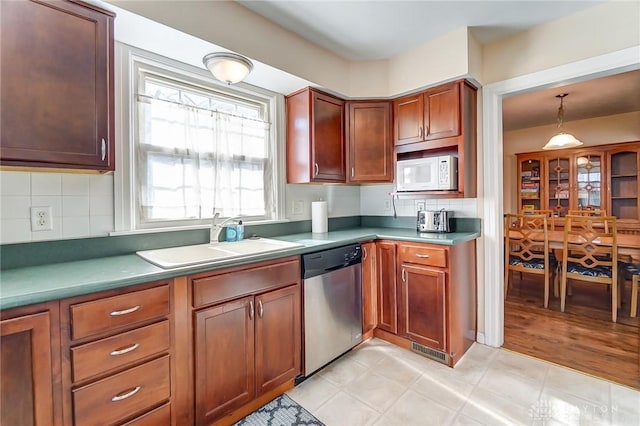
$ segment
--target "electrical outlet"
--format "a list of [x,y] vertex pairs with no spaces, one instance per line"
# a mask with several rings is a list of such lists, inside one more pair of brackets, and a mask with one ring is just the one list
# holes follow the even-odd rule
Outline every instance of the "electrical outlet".
[[44,231],[53,230],[52,215],[52,208],[49,206],[45,206],[41,207],[31,207],[31,230],[35,232],[40,231]]
[[303,207],[304,205],[302,200],[294,200],[293,203],[292,209],[292,213],[295,215],[302,215],[303,213]]
[[385,200],[384,209],[385,210],[391,210],[391,201],[389,200]]
[[425,201],[416,201],[415,204],[416,210],[419,211],[424,211],[425,209]]

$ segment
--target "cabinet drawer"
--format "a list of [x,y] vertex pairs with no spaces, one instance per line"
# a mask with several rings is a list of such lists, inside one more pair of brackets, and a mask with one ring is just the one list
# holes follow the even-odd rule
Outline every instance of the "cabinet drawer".
[[404,244],[399,246],[399,258],[400,262],[412,263],[447,268],[447,254],[446,249],[431,246],[415,245],[406,245]]
[[157,426],[170,425],[171,419],[171,415],[170,406],[168,403],[151,411],[131,421],[124,424],[123,426]]
[[121,295],[70,306],[72,326],[71,337],[75,340],[128,325],[168,315],[169,311],[169,289],[168,285],[129,293]]
[[71,349],[72,361],[73,380],[76,382],[144,358],[168,350],[170,343],[169,321],[165,320],[160,323],[148,326],[80,346]]
[[141,412],[169,398],[170,394],[170,370],[169,355],[123,372],[73,391],[75,425],[109,425]]
[[300,276],[299,261],[295,260],[271,265],[215,275],[208,277],[193,279],[193,302],[195,308],[251,294],[258,293],[298,282]]

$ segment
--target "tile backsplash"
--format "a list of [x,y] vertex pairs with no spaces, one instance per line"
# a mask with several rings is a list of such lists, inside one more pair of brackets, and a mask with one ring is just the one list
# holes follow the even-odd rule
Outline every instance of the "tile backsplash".
[[[0,244],[106,236],[114,230],[114,186],[113,175],[22,172],[2,171],[0,175]],[[392,197],[388,194],[393,191],[393,185],[285,185],[285,218],[296,221],[311,219],[311,202],[322,199],[328,202],[329,217],[368,216],[393,216]],[[395,199],[395,205],[398,216],[415,217],[418,204],[423,202],[426,210],[446,209],[454,211],[454,217],[478,217],[477,199]],[[51,206],[53,230],[35,232],[31,231],[30,207]]]
[[454,217],[459,217],[474,218],[478,217],[477,199],[473,198],[431,199],[417,199],[393,198],[390,194],[394,189],[393,185],[365,185],[360,187],[360,214],[371,216],[392,216],[394,202],[397,215],[415,217],[418,209],[418,204],[424,204],[424,210],[438,210],[442,209],[454,211]]
[[[2,171],[0,175],[0,243],[4,244],[22,242],[105,236],[114,229],[114,208],[113,175],[100,175],[57,173],[41,173]],[[30,207],[51,207],[53,230],[35,232],[31,230]]]

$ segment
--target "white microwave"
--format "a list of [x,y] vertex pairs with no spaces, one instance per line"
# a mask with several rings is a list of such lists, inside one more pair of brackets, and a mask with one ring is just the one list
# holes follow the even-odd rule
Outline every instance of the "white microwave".
[[457,157],[450,155],[445,156],[438,156],[407,160],[401,160],[396,162],[396,183],[397,191],[422,191],[445,190],[457,190],[458,186],[458,168]]

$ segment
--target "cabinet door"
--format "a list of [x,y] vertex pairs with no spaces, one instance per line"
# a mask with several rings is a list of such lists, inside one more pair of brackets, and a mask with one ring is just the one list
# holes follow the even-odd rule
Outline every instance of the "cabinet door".
[[400,272],[399,297],[400,334],[405,337],[418,343],[440,350],[446,350],[445,289],[445,271],[402,263]]
[[518,212],[525,210],[539,210],[543,209],[542,195],[543,191],[542,183],[545,181],[542,179],[543,173],[541,156],[522,156],[518,155],[518,180],[519,184],[518,189]]
[[560,156],[547,158],[545,167],[547,176],[546,195],[547,193],[547,208],[553,210],[555,215],[561,217],[565,216],[572,205],[571,195],[573,190],[573,185],[572,160],[571,156]]
[[394,112],[394,125],[395,145],[400,145],[422,141],[423,139],[423,98],[421,94],[399,98],[393,102]]
[[378,328],[396,334],[397,332],[397,315],[396,292],[396,247],[394,243],[388,242],[380,242],[376,244],[378,298]]
[[301,372],[301,302],[299,284],[273,291],[255,297],[256,308],[255,337],[257,394],[261,395],[296,377]]
[[376,304],[377,296],[377,257],[376,244],[372,242],[362,244],[363,254],[362,267],[363,315],[363,335],[368,332],[372,331],[377,326],[377,308]]
[[0,321],[0,374],[1,378],[0,397],[0,425],[54,425],[53,394],[52,357],[50,335],[50,315],[47,311]]
[[21,0],[0,3],[2,64],[1,71],[3,81],[12,83],[3,85],[1,97],[1,139],[0,158],[3,164],[57,167],[69,167],[108,170],[114,170],[113,145],[113,23],[112,17],[93,8],[66,1],[42,2]]
[[344,140],[344,101],[321,93],[312,92],[312,150],[313,162],[312,181],[332,181],[345,182]]
[[423,96],[424,126],[424,140],[430,140],[456,136],[460,135],[460,91],[458,83],[451,83],[425,92]]
[[582,152],[576,154],[574,158],[575,178],[574,182],[575,188],[575,208],[579,209],[584,208],[592,208],[598,210],[605,208],[605,186],[604,153],[600,152]]
[[607,208],[607,213],[621,219],[640,220],[640,210],[638,204],[638,190],[640,186],[640,181],[638,171],[640,168],[640,156],[637,149],[626,149],[609,153],[608,159],[609,169],[609,181],[608,183],[610,199]]
[[348,130],[347,136],[348,142],[348,152],[349,166],[347,171],[349,182],[393,182],[393,147],[391,141],[391,107],[389,102],[352,102],[347,104]]
[[251,296],[199,311],[195,313],[195,391],[195,413],[197,426],[208,424],[221,416],[238,408],[251,401],[255,395],[254,342],[254,318],[255,307]]

